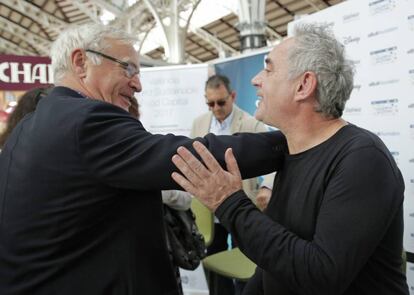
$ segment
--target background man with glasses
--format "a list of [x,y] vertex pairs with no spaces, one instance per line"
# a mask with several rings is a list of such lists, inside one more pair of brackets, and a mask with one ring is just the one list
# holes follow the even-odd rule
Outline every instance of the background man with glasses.
[[[236,92],[231,89],[230,81],[227,76],[219,75],[213,75],[206,81],[205,88],[205,98],[209,111],[195,119],[192,126],[191,137],[201,137],[209,133],[220,135],[228,135],[240,132],[263,132],[268,131],[267,127],[261,122],[242,110],[235,104],[236,98]],[[259,208],[264,209],[269,201],[273,184],[274,174],[266,175],[259,190],[260,183],[258,178],[252,178],[243,181],[243,189],[253,202],[257,204]],[[230,295],[235,294],[235,292],[232,280],[218,275],[212,272],[209,276],[209,289],[211,295]],[[227,250],[228,246],[227,240],[228,232],[216,219],[215,227],[214,240],[207,250],[208,255]]]

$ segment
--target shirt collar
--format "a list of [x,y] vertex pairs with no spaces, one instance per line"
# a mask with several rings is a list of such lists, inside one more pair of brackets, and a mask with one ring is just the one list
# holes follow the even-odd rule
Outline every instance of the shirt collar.
[[214,115],[213,113],[212,117],[212,127],[217,130],[230,130],[231,123],[234,116],[234,106],[232,110],[232,111],[223,122],[219,122]]

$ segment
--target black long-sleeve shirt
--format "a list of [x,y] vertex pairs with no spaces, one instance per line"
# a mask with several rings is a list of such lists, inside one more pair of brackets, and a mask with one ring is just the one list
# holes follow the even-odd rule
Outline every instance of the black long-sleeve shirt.
[[403,228],[403,201],[404,183],[401,174],[388,150],[378,137],[367,131],[352,125],[347,125],[325,142],[300,154],[286,156],[283,168],[278,172],[272,197],[265,214],[261,213],[246,197],[242,191],[236,193],[225,201],[216,212],[221,222],[235,237],[242,251],[258,265],[256,272],[245,288],[244,294],[249,295],[263,294],[268,295],[319,294],[339,295],[380,294],[389,295],[408,294],[406,279],[401,269],[401,260]]

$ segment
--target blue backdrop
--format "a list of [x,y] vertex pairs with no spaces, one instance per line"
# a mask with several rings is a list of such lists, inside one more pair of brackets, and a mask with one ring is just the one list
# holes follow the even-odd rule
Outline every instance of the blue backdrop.
[[256,93],[256,89],[252,86],[251,81],[256,74],[264,68],[264,56],[268,53],[260,53],[260,54],[243,57],[236,59],[215,64],[215,72],[218,74],[225,75],[230,79],[232,88],[237,92],[236,104],[242,109],[254,116],[256,108],[255,103],[257,99]]

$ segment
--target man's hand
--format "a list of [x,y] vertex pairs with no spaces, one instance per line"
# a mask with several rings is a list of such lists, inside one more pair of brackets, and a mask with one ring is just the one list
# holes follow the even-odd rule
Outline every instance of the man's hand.
[[226,150],[225,155],[226,166],[228,171],[224,170],[204,145],[197,141],[192,144],[196,151],[201,157],[206,167],[184,147],[178,147],[177,154],[172,157],[173,162],[183,175],[174,172],[171,177],[182,187],[198,199],[213,212],[214,212],[221,203],[229,196],[242,188],[242,184],[240,172],[235,158],[230,148]]
[[256,196],[256,204],[259,209],[263,211],[267,206],[270,200],[272,192],[273,191],[266,187],[261,187],[258,192]]

